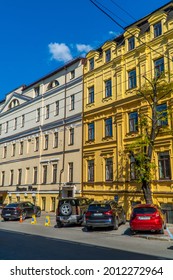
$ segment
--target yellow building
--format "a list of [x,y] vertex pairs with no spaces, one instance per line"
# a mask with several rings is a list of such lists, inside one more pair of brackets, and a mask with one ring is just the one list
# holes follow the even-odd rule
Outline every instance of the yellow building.
[[[84,67],[83,136],[83,194],[96,199],[106,199],[114,198],[123,203],[129,217],[132,205],[138,202],[144,202],[143,194],[141,190],[140,184],[135,182],[132,167],[133,163],[133,159],[129,157],[125,151],[130,144],[135,140],[139,133],[137,127],[138,117],[139,111],[149,115],[150,113],[147,102],[142,98],[137,97],[136,91],[142,87],[146,82],[144,75],[150,80],[154,79],[156,71],[164,71],[168,82],[172,80],[171,74],[173,73],[173,3],[171,2],[131,25],[127,27],[125,33],[111,41],[107,41],[103,46],[96,50],[90,51],[87,55],[87,62]],[[168,118],[168,128],[167,133],[158,134],[156,141],[153,160],[157,166],[152,183],[152,193],[154,203],[160,204],[163,208],[167,209],[167,220],[173,222],[173,202],[173,139],[170,131],[172,128],[172,120]],[[172,109],[173,93],[160,101],[158,110],[163,110]]]

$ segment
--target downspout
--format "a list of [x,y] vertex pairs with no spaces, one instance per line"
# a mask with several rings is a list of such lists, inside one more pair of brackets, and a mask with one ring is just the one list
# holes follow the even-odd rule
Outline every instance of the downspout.
[[83,197],[83,184],[84,178],[83,174],[84,168],[83,166],[84,162],[83,152],[84,140],[84,66],[85,62],[84,60],[82,61],[83,67],[82,83],[82,110],[81,114],[82,120],[82,139],[81,154],[82,163],[81,170],[81,194]]
[[59,183],[59,198],[62,198],[62,175],[64,171],[65,161],[65,152],[66,136],[66,102],[67,88],[66,90],[67,84],[67,69],[68,68],[64,67],[65,73],[65,81],[64,98],[64,110],[63,127],[63,143],[62,160],[62,169],[60,170]]

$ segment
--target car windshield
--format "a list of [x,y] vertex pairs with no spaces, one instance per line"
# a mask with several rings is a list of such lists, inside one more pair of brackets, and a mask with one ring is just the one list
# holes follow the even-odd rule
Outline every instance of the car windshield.
[[110,205],[108,204],[91,204],[88,209],[88,211],[107,211],[111,209]]
[[133,210],[134,214],[152,214],[156,212],[156,209],[152,207],[146,207],[142,208],[136,208]]

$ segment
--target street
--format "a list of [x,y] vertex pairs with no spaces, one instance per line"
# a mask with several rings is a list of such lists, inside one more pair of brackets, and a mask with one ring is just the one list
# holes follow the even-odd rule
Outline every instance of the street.
[[0,222],[1,253],[0,256],[1,260],[14,260],[21,259],[25,260],[30,259],[42,259],[73,260],[78,259],[82,260],[86,259],[105,260],[113,259],[117,260],[144,259],[144,260],[151,259],[173,259],[173,242],[164,240],[151,240],[129,235],[129,228],[128,224],[120,226],[118,230],[97,230],[90,232],[85,232],[84,227],[76,226],[70,226],[59,229],[54,227],[55,223],[55,216],[51,216],[50,222],[51,222],[50,226],[45,226],[45,217],[44,215],[37,219],[37,224],[31,224],[31,219],[26,219],[22,224],[18,221]]

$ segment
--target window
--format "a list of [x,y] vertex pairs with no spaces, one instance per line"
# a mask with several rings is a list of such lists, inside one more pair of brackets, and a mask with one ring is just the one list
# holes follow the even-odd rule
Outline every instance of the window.
[[1,174],[1,186],[4,186],[5,178],[5,171],[2,171]]
[[52,147],[57,148],[58,146],[58,132],[54,132],[54,146]]
[[157,113],[157,125],[160,127],[167,126],[168,124],[167,108],[167,104],[160,104],[162,105],[157,105],[157,109],[156,107]]
[[12,156],[15,156],[16,144],[12,144]]
[[107,160],[106,158],[105,167],[105,177],[106,181],[112,181],[113,179],[113,160],[112,158],[108,158]]
[[40,95],[40,86],[38,86],[34,88],[35,96],[36,97]]
[[39,122],[40,120],[40,108],[37,108],[36,113],[36,122]]
[[4,146],[3,151],[3,158],[6,158],[7,156],[7,146]]
[[161,22],[162,21],[158,22],[157,23],[153,25],[154,33],[154,38],[155,38],[161,35],[162,33],[162,29]]
[[75,77],[75,70],[72,70],[70,73],[70,79],[74,79]]
[[13,184],[14,174],[14,170],[10,170],[10,180],[9,185],[12,186]]
[[129,132],[137,132],[138,130],[138,114],[137,112],[133,112],[129,114]]
[[18,185],[21,185],[22,177],[22,169],[18,169]]
[[74,110],[75,106],[75,95],[74,94],[70,96],[70,110]]
[[37,184],[37,177],[38,171],[37,167],[34,167],[33,170],[33,184]]
[[19,151],[20,155],[23,155],[24,142],[22,142],[24,141],[20,142],[20,153]]
[[105,51],[105,61],[108,62],[111,60],[111,50],[109,49]]
[[46,105],[45,110],[45,119],[48,119],[49,118],[50,106],[48,105]]
[[44,137],[44,150],[47,150],[48,148],[49,135],[46,134]]
[[36,137],[35,140],[35,151],[38,151],[39,149],[39,137]]
[[112,132],[112,117],[105,120],[105,137],[111,137],[113,135]]
[[154,61],[154,70],[155,74],[154,72],[156,78],[158,78],[164,71],[164,58],[162,58],[164,57],[160,58]]
[[94,122],[89,124],[88,125],[88,140],[94,140]]
[[42,183],[45,184],[47,183],[47,165],[43,165],[43,179]]
[[47,87],[47,90],[49,90],[55,87],[59,86],[59,84],[58,80],[54,80],[50,82]]
[[135,48],[135,37],[133,36],[129,38],[128,41],[128,49],[129,51]]
[[106,82],[105,80],[105,97],[109,97],[112,96],[112,85],[111,80],[107,80]]
[[52,168],[53,166],[53,172],[52,183],[56,183],[57,181],[57,164],[53,164]]
[[158,158],[159,174],[159,179],[169,179],[171,178],[170,163],[170,159],[169,152],[163,152],[158,154]]
[[0,124],[0,136],[2,133],[2,124]]
[[21,127],[24,127],[25,121],[25,115],[22,115],[21,118]]
[[59,100],[55,102],[55,116],[58,115],[59,115]]
[[129,89],[135,88],[137,84],[136,83],[136,70],[135,69],[128,72],[128,80],[129,86],[128,84]]
[[88,104],[94,103],[94,86],[93,86],[89,88],[88,89]]
[[94,160],[88,160],[88,182],[94,182]]
[[94,69],[94,58],[91,58],[89,61],[89,69],[90,71]]
[[70,128],[69,133],[70,133],[69,137],[70,135],[69,140],[69,145],[73,145],[74,143],[74,128]]
[[130,179],[132,180],[136,180],[137,179],[136,164],[135,159],[132,155],[130,158]]
[[73,182],[73,162],[70,162],[69,165],[69,182]]
[[6,122],[5,133],[8,133],[9,122],[8,121]]
[[14,130],[18,129],[17,128],[17,118],[15,118],[14,121]]
[[13,99],[9,105],[8,109],[9,107],[9,110],[15,108],[13,107],[19,106],[19,101],[17,99]]

